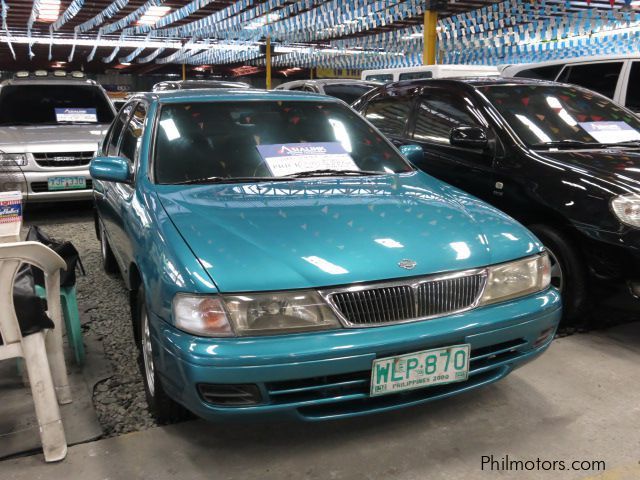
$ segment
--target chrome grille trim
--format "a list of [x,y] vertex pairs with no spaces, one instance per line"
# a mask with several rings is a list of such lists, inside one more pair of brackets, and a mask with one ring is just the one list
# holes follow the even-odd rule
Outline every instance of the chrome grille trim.
[[478,304],[486,286],[487,269],[473,269],[458,272],[392,281],[371,283],[340,288],[326,289],[318,291],[328,303],[345,327],[350,328],[372,327],[425,320],[463,312],[475,308]]
[[95,154],[91,151],[79,151],[77,152],[33,152],[32,154],[35,161],[39,166],[46,167],[57,167],[62,168],[74,166],[81,166],[88,165]]

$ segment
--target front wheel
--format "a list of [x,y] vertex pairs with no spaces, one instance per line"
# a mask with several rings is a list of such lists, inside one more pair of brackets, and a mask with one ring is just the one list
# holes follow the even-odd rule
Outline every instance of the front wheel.
[[560,290],[563,301],[563,324],[568,325],[580,322],[587,307],[588,299],[588,280],[587,271],[578,247],[568,235],[558,229],[546,225],[538,224],[529,226],[530,230],[540,239],[548,253],[551,265],[551,284]]
[[154,357],[154,349],[149,318],[146,306],[144,288],[140,287],[137,296],[137,319],[139,350],[139,360],[140,368],[143,378],[146,397],[150,412],[158,423],[162,425],[176,422],[187,418],[189,414],[187,410],[168,396],[164,390],[156,368]]

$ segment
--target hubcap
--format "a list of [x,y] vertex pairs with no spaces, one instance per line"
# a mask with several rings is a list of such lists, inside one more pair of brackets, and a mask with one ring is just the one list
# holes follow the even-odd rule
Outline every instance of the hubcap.
[[149,391],[152,397],[154,394],[154,367],[152,355],[152,348],[151,339],[147,314],[143,310],[141,320],[143,323],[142,348],[144,366],[145,370],[145,374]]
[[563,273],[559,262],[557,257],[551,250],[547,248],[547,254],[548,252],[551,268],[550,274],[551,278],[551,284],[562,292],[564,283],[563,278]]

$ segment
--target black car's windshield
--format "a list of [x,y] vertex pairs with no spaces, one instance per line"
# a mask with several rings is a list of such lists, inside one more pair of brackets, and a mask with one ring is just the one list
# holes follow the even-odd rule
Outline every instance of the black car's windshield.
[[362,84],[330,84],[324,86],[324,94],[338,98],[349,104],[351,104],[369,91],[374,88],[374,85]]
[[627,111],[600,95],[580,89],[558,85],[494,85],[479,88],[526,144],[535,148],[593,148],[615,144],[633,146],[640,141],[640,120]]
[[364,175],[408,172],[413,170],[399,154],[377,133],[358,116],[348,108],[336,103],[308,101],[242,101],[238,102],[199,102],[162,105],[155,141],[154,171],[156,182],[164,184],[185,183],[220,183],[221,179],[263,180],[315,176],[351,176],[360,172]]
[[44,84],[34,85],[22,84],[4,86],[0,91],[0,126],[57,124],[96,123],[104,124],[109,123],[113,120],[114,115],[108,100],[100,88],[94,85]]

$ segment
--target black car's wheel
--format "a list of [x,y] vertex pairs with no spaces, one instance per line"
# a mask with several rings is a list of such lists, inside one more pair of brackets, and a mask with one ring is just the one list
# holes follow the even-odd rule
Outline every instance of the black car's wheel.
[[100,237],[101,249],[101,255],[103,267],[104,271],[109,274],[117,273],[117,265],[115,257],[107,239],[103,224],[99,222]]
[[530,230],[542,241],[549,255],[551,266],[551,284],[559,289],[562,295],[563,305],[563,323],[566,325],[580,322],[587,306],[588,298],[588,283],[587,270],[577,247],[571,240],[569,236],[557,229],[541,224],[529,226]]
[[149,319],[146,308],[144,288],[140,287],[137,296],[137,317],[135,321],[138,332],[137,336],[139,344],[139,364],[143,378],[146,397],[150,412],[159,424],[164,424],[173,423],[184,419],[188,417],[189,413],[186,409],[169,397],[163,389],[162,384],[155,367],[154,355],[153,353],[154,349],[151,335]]

